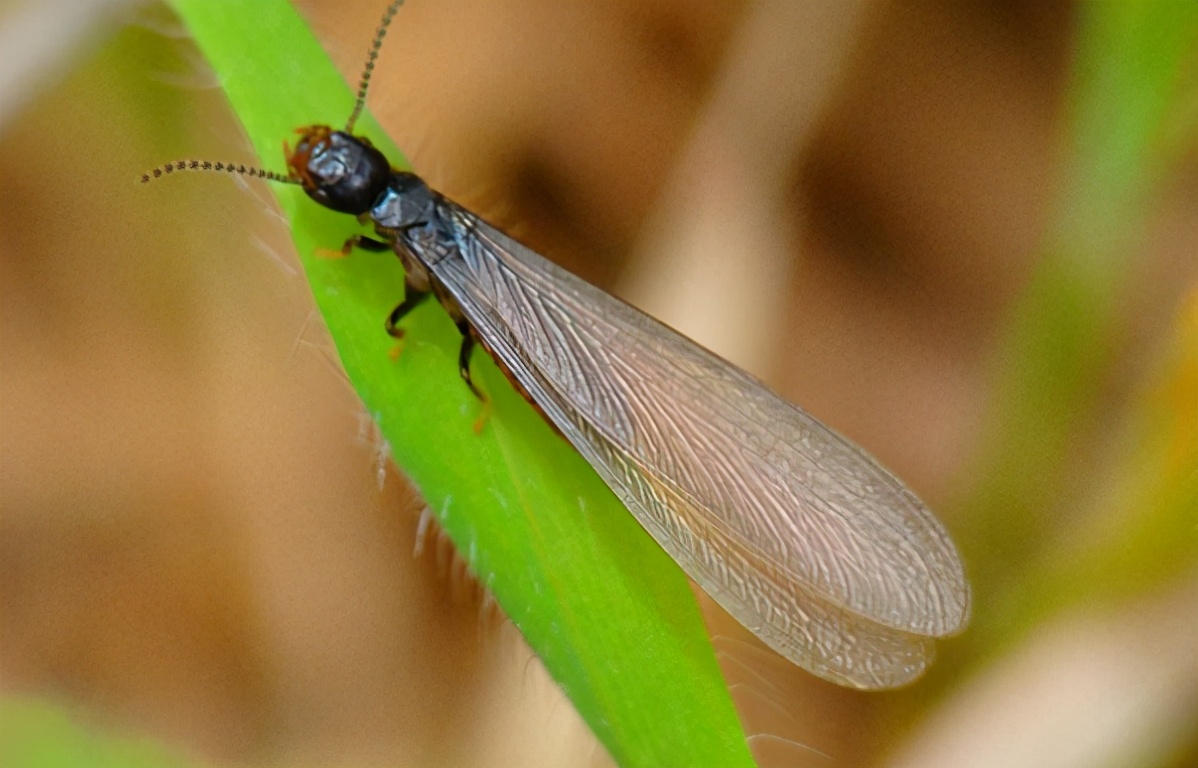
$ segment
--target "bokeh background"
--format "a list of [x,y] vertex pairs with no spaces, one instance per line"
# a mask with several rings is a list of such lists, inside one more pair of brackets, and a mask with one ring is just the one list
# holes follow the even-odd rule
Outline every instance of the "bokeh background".
[[[961,543],[975,586],[974,627],[943,646],[943,659],[925,682],[894,695],[847,692],[781,663],[714,608],[704,606],[721,662],[761,765],[1029,766],[1186,766],[1198,761],[1198,258],[1198,55],[1189,32],[1148,151],[1105,188],[1121,205],[1092,205],[1073,129],[1084,82],[1088,7],[1064,2],[700,0],[407,0],[376,69],[370,108],[431,184],[507,228],[541,252],[716,349],[878,456],[935,508]],[[609,759],[511,627],[483,602],[447,543],[434,534],[415,557],[420,501],[393,466],[337,364],[266,187],[198,177],[148,191],[135,183],[142,170],[179,156],[253,161],[213,76],[170,11],[158,4],[4,1],[0,15],[0,335],[0,762],[6,765],[91,763],[408,766],[608,765]],[[383,4],[375,0],[307,0],[297,3],[348,80],[355,81]],[[1108,96],[1112,115],[1153,82],[1151,73],[1130,72]],[[1114,211],[1096,223],[1077,212]]]

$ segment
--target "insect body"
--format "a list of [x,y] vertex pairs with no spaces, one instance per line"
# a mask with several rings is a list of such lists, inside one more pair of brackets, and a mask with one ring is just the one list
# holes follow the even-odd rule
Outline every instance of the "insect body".
[[[870,456],[744,372],[643,313],[565,271],[428,187],[416,174],[395,170],[366,139],[322,125],[303,129],[299,143],[286,157],[290,176],[316,202],[335,211],[370,218],[379,239],[357,238],[358,246],[394,250],[405,266],[407,294],[385,323],[394,336],[405,314],[432,294],[447,309],[464,335],[459,368],[472,390],[468,364],[475,336],[557,429],[580,452],[648,532],[699,585],[739,621],[784,657],[831,681],[860,688],[889,688],[914,680],[932,659],[934,638],[958,632],[969,616],[969,592],[959,557],[945,530],[918,498]],[[356,116],[366,92],[364,76]]]
[[955,632],[967,618],[967,591],[960,562],[946,532],[917,498],[869,456],[743,372],[646,315],[553,264],[430,188],[415,174],[392,170],[380,152],[363,139],[318,125],[305,130],[287,164],[312,199],[334,210],[370,217],[381,240],[392,247],[405,265],[408,294],[388,320],[389,330],[430,293],[438,298],[463,330],[462,370],[468,384],[472,331],[557,428],[588,461],[658,543],[726,610],[784,656],[833,681],[860,687],[892,687],[920,674],[933,653],[931,638]]

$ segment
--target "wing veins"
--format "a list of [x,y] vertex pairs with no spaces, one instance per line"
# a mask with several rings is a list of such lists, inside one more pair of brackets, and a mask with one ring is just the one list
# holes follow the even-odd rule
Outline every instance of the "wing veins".
[[[916,618],[926,610],[907,587],[911,578],[927,582],[936,596],[964,602],[963,575],[938,551],[930,561],[916,544],[945,545],[923,505],[888,508],[888,516],[862,526],[847,516],[851,507],[867,504],[878,489],[904,502],[915,499],[887,472],[811,418],[767,391],[759,382],[704,351],[679,347],[686,340],[659,333],[652,337],[652,320],[610,297],[594,306],[614,307],[616,321],[595,314],[585,296],[594,290],[483,223],[466,239],[457,281],[463,301],[492,316],[489,325],[513,335],[505,364],[537,378],[546,394],[552,392],[567,423],[581,418],[607,445],[606,453],[634,459],[641,481],[610,475],[632,497],[642,497],[648,485],[665,486],[692,509],[709,511],[702,524],[716,527],[724,539],[737,541],[793,584],[854,615],[903,632],[937,635],[951,631],[962,619]],[[636,436],[665,437],[664,431],[685,426],[685,455],[661,449],[671,441],[658,438],[655,455],[636,443]],[[823,455],[800,451],[795,441],[858,463],[849,468],[825,465]],[[780,545],[753,539],[781,529],[807,540]],[[794,566],[808,556],[825,571],[821,580]],[[610,351],[614,346],[646,360],[642,370]],[[646,461],[673,462],[669,472],[645,473]],[[750,512],[735,524],[723,506],[724,502]],[[486,272],[491,288],[474,283],[471,273]],[[626,376],[632,372],[649,385],[637,391]],[[719,462],[701,461],[696,440]],[[747,475],[760,476],[768,487],[759,488],[747,482]],[[679,483],[681,478],[702,478],[692,490]],[[858,563],[870,560],[877,576],[863,572]],[[520,347],[532,353],[531,366],[520,361]],[[706,400],[701,413],[690,398],[696,395]],[[739,402],[728,393],[750,389]],[[621,336],[649,342],[637,348]],[[713,428],[714,422],[730,426],[734,432]],[[666,508],[666,513],[679,518],[681,511]],[[638,396],[621,399],[620,391]],[[823,495],[824,485],[836,499]],[[720,478],[709,474],[717,466]]]

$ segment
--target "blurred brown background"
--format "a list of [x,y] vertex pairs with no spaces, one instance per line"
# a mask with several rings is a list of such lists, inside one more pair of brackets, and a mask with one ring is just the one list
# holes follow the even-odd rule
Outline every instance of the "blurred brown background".
[[[5,688],[79,704],[110,725],[150,731],[215,760],[296,765],[586,765],[608,760],[514,631],[481,610],[445,552],[413,558],[419,502],[392,468],[381,469],[378,439],[336,366],[281,223],[261,187],[197,178],[147,192],[134,183],[141,170],[176,157],[250,159],[218,88],[169,12],[154,6],[129,11],[0,132],[0,679]],[[507,228],[546,255],[636,303],[742,365],[880,457],[938,509],[951,509],[979,436],[1005,312],[1027,281],[1052,206],[1074,16],[1067,2],[933,0],[915,3],[766,0],[409,0],[397,18],[375,76],[370,108],[433,185]],[[712,609],[717,646],[762,764],[864,765],[893,752],[906,733],[870,733],[879,700],[832,687],[776,661]],[[1120,309],[1126,370],[1142,370],[1195,276],[1188,243],[1198,242],[1198,180],[1192,153],[1157,200],[1147,250]],[[303,0],[299,5],[348,79],[355,81],[383,2]],[[1195,627],[1145,620],[1168,653],[1183,653]],[[1136,380],[1129,374],[1106,394],[1118,404]]]

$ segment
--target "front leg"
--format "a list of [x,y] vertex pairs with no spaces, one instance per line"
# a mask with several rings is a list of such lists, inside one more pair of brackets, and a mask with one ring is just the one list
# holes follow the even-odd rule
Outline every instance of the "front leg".
[[348,256],[351,251],[355,248],[371,252],[384,252],[392,250],[392,246],[390,243],[375,239],[368,236],[359,234],[348,238],[343,245],[341,250],[344,255]]
[[337,250],[318,248],[316,254],[319,258],[336,259],[348,257],[355,248],[372,252],[383,252],[392,250],[392,244],[363,235],[355,235],[346,239],[341,248]]

